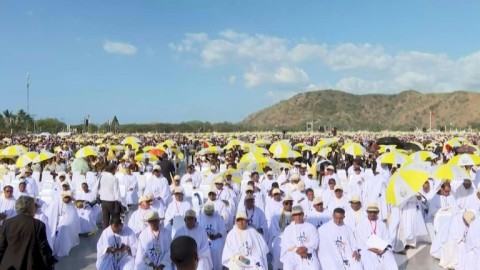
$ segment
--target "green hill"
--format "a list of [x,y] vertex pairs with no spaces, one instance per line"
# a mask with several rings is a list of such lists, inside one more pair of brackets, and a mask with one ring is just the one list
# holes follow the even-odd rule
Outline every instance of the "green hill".
[[431,93],[425,94],[412,90],[405,91],[395,95],[375,94],[357,95],[335,90],[320,90],[298,94],[287,100],[281,101],[274,105],[250,115],[241,122],[242,125],[254,128],[270,128],[281,125],[288,128],[305,129],[306,123],[310,121],[315,121],[314,128],[318,129],[318,125],[335,126],[342,130],[409,130],[417,128],[428,128],[430,111],[434,112],[432,119],[432,128],[448,127],[457,128],[480,128],[480,93],[463,91],[444,93]]

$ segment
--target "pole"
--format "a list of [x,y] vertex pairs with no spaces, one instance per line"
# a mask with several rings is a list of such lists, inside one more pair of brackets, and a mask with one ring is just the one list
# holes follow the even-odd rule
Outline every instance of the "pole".
[[430,125],[429,123],[430,129],[430,133],[432,130],[432,112],[430,109],[430,123],[429,121]]
[[27,114],[29,114],[29,82],[30,84],[29,78],[29,74],[27,71],[26,77],[26,81],[27,97]]

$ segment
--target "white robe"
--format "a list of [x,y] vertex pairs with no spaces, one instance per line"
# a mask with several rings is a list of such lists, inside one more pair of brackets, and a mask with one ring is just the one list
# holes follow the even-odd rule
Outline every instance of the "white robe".
[[61,201],[52,201],[46,209],[45,214],[48,218],[49,226],[52,234],[53,244],[52,250],[54,255],[61,257],[62,256],[68,256],[71,249],[79,244],[80,220],[76,208],[72,203],[66,204]]
[[318,212],[318,211],[314,209],[313,211],[309,212],[307,216],[306,221],[316,227],[316,229],[320,228],[323,224],[325,224],[332,219],[332,214],[324,210],[323,212]]
[[181,216],[183,217],[186,211],[192,209],[190,202],[183,200],[185,201],[178,201],[174,199],[168,206],[165,213],[165,222],[169,222],[174,219],[173,218],[177,216]]
[[150,208],[146,209],[138,208],[137,210],[133,212],[129,219],[128,223],[128,227],[138,236],[144,229],[148,227],[148,226],[147,222],[143,221],[147,213],[153,210],[154,212],[154,209]]
[[452,216],[456,214],[456,203],[453,195],[445,196],[437,194],[432,198],[428,215],[432,219],[435,233],[434,239],[433,237],[432,242],[430,253],[434,258],[440,259],[441,253],[441,247],[442,243],[447,236],[449,232],[449,228]]
[[138,204],[138,182],[136,176],[133,174],[129,175],[124,175],[122,178],[123,184],[125,185],[126,191],[126,195],[125,197],[127,206],[128,205],[134,205]]
[[363,265],[365,269],[378,270],[397,270],[398,267],[392,252],[391,249],[387,250],[384,254],[380,256],[373,252],[368,250],[366,243],[370,236],[374,234],[383,240],[388,242],[392,246],[391,239],[387,226],[384,222],[379,220],[373,221],[368,220],[368,218],[364,218],[357,226],[354,232],[357,242],[361,251],[361,260]]
[[280,260],[281,248],[282,237],[284,230],[291,222],[291,212],[283,212],[283,209],[279,209],[272,217],[271,221],[269,225],[268,236],[268,240],[267,242],[269,247],[272,254],[272,261],[273,269],[282,269],[282,264]]
[[283,202],[282,200],[278,201],[275,201],[273,198],[267,197],[266,201],[265,212],[265,216],[268,224],[269,224],[275,212],[276,212],[283,207]]
[[[129,270],[133,270],[135,261],[134,257],[136,253],[137,243],[137,239],[133,231],[124,224],[122,230],[120,234],[116,234],[112,231],[111,227],[104,229],[97,243],[97,257],[96,266],[98,270],[111,270],[116,269]],[[123,244],[129,246],[131,250],[131,255],[126,252],[107,253],[106,250],[110,247],[120,248]]]
[[138,238],[137,248],[135,258],[135,270],[151,270],[154,268],[148,265],[153,262],[155,266],[163,265],[167,269],[171,265],[170,254],[170,248],[171,238],[169,233],[163,229],[160,229],[158,233],[158,237],[155,237],[150,227],[146,227],[140,234]]
[[318,229],[319,237],[318,257],[321,265],[321,269],[326,270],[344,270],[363,269],[361,262],[357,261],[352,257],[354,252],[358,250],[358,247],[352,229],[346,225],[339,226],[336,224],[332,220]]
[[349,209],[346,211],[345,216],[344,223],[350,227],[353,231],[355,231],[358,224],[362,222],[363,220],[367,218],[367,216],[366,211],[362,208],[361,207],[358,211],[354,211],[350,206]]
[[[9,199],[6,199],[6,198],[2,196],[2,197],[0,200],[0,213],[6,214],[6,219],[16,216],[15,204],[16,202],[15,198],[13,197]],[[4,223],[1,220],[0,225]]]
[[341,208],[345,210],[346,210],[349,208],[349,204],[347,199],[345,195],[344,195],[339,199],[334,195],[328,202],[326,205],[326,209],[331,212],[333,213],[334,209],[337,208]]
[[[280,259],[283,264],[284,270],[319,269],[320,265],[317,256],[318,243],[319,239],[317,230],[312,224],[304,222],[300,224],[297,224],[293,222],[285,229],[281,245],[281,257]],[[295,248],[299,247],[303,247],[307,248],[307,254],[308,258],[303,259],[296,253]]]
[[145,195],[152,194],[156,200],[157,200],[161,199],[164,204],[168,204],[171,200],[171,194],[167,179],[163,176],[159,177],[152,175],[150,179],[146,181],[146,186],[143,195]]
[[196,240],[197,246],[197,251],[199,258],[198,266],[197,269],[208,270],[212,269],[213,267],[207,234],[203,227],[202,227],[197,223],[193,229],[188,229],[185,225],[176,231],[173,240],[181,236],[189,236]]
[[222,262],[225,267],[228,267],[233,270],[230,266],[235,263],[235,260],[238,260],[238,256],[242,256],[250,260],[250,267],[247,268],[243,267],[238,267],[239,270],[263,270],[268,269],[267,258],[268,248],[262,236],[255,230],[251,228],[247,228],[246,230],[241,230],[235,226],[227,235],[224,249],[222,255]]
[[463,251],[467,233],[469,228],[465,224],[463,220],[463,213],[459,213],[452,217],[452,221],[449,225],[448,234],[444,236],[441,240],[441,244],[440,259],[439,265],[444,268],[452,269],[456,268],[456,267],[459,262],[460,255]]
[[461,250],[461,256],[460,261],[458,265],[457,270],[478,270],[478,266],[480,265],[480,218],[476,217],[470,225],[469,230],[467,234],[463,252]]
[[[76,208],[80,219],[80,233],[88,233],[96,231],[98,229],[96,223],[98,217],[101,211],[100,205],[94,205],[93,207],[85,203],[83,208]],[[94,193],[90,191],[86,194],[83,190],[79,190],[76,195],[76,200],[83,200],[86,202],[90,202],[95,201],[96,197]]]
[[210,248],[212,261],[214,270],[222,270],[222,254],[224,246],[227,233],[226,230],[225,224],[222,217],[216,213],[211,216],[205,215],[204,213],[200,213],[198,221],[199,225],[206,230],[207,235],[216,235],[218,232],[223,237],[213,240],[208,239]]

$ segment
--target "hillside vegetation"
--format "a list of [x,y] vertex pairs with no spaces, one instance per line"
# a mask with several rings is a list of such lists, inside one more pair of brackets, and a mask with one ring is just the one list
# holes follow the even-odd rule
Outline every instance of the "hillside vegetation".
[[453,128],[480,128],[480,94],[475,92],[460,91],[447,93],[434,93],[424,94],[411,90],[392,95],[377,94],[357,95],[335,90],[320,90],[298,94],[291,98],[280,102],[272,106],[250,115],[240,123],[251,128],[270,128],[282,125],[287,128],[305,129],[306,122],[315,121],[314,129],[318,129],[319,125],[332,126],[345,130],[410,130],[418,128],[428,128],[430,111],[434,112],[432,119],[432,128],[438,129],[442,127]]

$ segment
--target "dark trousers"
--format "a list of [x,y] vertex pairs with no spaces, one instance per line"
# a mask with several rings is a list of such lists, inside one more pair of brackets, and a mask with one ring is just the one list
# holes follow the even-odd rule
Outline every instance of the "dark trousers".
[[118,202],[114,201],[102,201],[101,204],[102,213],[102,217],[103,229],[108,228],[110,224],[110,220],[115,217],[120,217],[120,211],[115,207]]

